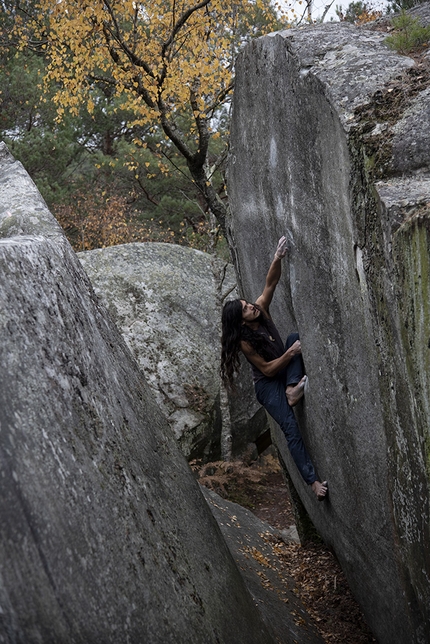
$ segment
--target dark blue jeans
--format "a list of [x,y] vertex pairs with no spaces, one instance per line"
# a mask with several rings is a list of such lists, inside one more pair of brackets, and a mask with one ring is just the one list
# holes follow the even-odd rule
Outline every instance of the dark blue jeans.
[[[286,438],[291,455],[302,477],[307,484],[312,484],[316,479],[315,470],[305,446],[293,411],[287,401],[286,390],[287,385],[295,385],[302,379],[304,370],[302,357],[300,354],[293,357],[287,367],[272,378],[264,378],[255,383],[255,392],[259,402],[280,426]],[[299,337],[297,332],[288,336],[285,346],[286,351]]]

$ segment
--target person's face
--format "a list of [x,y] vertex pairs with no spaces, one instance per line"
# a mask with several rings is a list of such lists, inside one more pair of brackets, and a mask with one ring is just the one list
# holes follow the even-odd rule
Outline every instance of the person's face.
[[244,300],[241,300],[242,308],[242,321],[246,323],[247,322],[252,322],[256,320],[259,316],[260,312],[255,306],[255,305]]

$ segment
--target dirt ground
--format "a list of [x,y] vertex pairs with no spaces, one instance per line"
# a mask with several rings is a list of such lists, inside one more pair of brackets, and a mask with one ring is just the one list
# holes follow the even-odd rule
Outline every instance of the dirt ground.
[[[331,644],[368,644],[376,642],[364,620],[361,610],[353,597],[337,560],[324,544],[309,544],[305,546],[293,543],[281,545],[289,571],[296,583],[296,591],[314,622],[316,627],[324,641]],[[226,499],[238,503],[250,510],[260,519],[281,530],[288,528],[295,523],[287,489],[278,460],[273,454],[260,456],[255,462],[247,464],[242,461],[208,463],[202,466],[195,462],[190,464],[200,483],[213,490]]]

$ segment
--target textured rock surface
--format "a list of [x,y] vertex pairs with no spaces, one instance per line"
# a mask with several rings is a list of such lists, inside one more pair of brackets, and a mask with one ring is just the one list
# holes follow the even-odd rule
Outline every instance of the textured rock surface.
[[20,163],[15,163],[5,145],[0,142],[1,181],[2,195],[0,218],[0,238],[4,238],[22,235],[31,235],[40,236],[59,241],[63,241],[64,233],[59,225],[49,212],[44,201],[34,183],[30,180],[26,171]]
[[202,491],[217,522],[232,554],[256,603],[259,607],[269,630],[278,644],[289,644],[294,641],[303,644],[322,644],[323,641],[310,621],[307,613],[295,593],[295,583],[283,564],[276,547],[277,542],[287,531],[280,532],[258,518],[251,512],[237,504],[227,501],[211,490],[201,487]]
[[[379,643],[423,644],[430,639],[429,434],[429,211],[428,80],[428,69],[388,50],[382,41],[386,35],[340,23],[284,32],[255,41],[245,49],[237,64],[229,172],[229,194],[233,211],[230,234],[244,296],[251,299],[258,295],[279,235],[288,234],[290,251],[271,311],[282,333],[299,330],[310,386],[298,415],[304,435],[321,477],[330,480],[329,502],[316,504],[292,465],[284,439],[275,427],[277,443],[304,504],[321,535],[334,549]],[[414,122],[414,135],[403,135]]]
[[395,77],[415,64],[410,58],[398,56],[382,44],[387,34],[357,28],[347,22],[321,24],[308,28],[280,32],[281,37],[285,38],[298,57],[300,68],[300,75],[303,80],[309,72],[324,84],[323,94],[334,104],[340,107],[337,116],[345,126],[350,127],[355,120],[354,109],[363,104],[363,98],[372,96],[388,79]]
[[1,286],[0,291],[0,359],[3,373],[0,382],[0,471],[2,491],[0,498],[0,641],[35,643],[145,642],[158,643],[272,642],[192,474],[125,343],[103,307],[99,305],[81,265],[26,174],[0,146],[0,220],[4,237],[0,241]]
[[430,3],[426,2],[426,3],[419,4],[408,11],[408,15],[409,14],[415,18],[419,19],[421,25],[426,26],[430,24]]
[[[220,308],[217,304],[211,256],[199,251],[170,244],[154,243],[135,243],[82,253],[78,255],[96,291],[109,310],[150,385],[162,412],[168,420],[187,458],[220,459],[221,426],[219,365],[220,349],[219,326]],[[255,398],[249,372],[245,372],[240,385],[241,394],[230,401],[230,412],[232,423],[233,453],[239,452],[265,428],[265,419]],[[229,268],[222,289],[224,294],[236,284],[233,272]]]

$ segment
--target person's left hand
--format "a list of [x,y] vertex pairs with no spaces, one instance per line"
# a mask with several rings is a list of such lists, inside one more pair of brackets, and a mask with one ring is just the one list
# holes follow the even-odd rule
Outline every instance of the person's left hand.
[[288,249],[287,248],[287,242],[285,236],[283,236],[279,239],[275,255],[275,257],[281,259],[286,255]]

